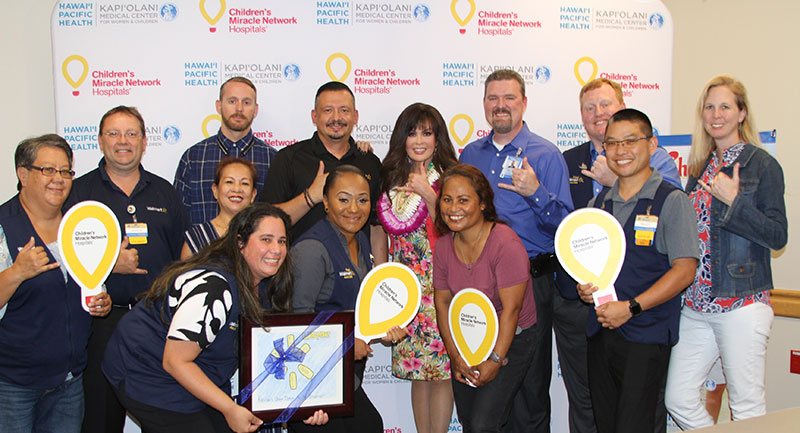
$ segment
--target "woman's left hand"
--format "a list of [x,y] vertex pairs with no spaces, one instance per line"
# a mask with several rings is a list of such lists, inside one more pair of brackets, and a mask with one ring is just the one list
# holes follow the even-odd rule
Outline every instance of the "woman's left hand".
[[478,382],[473,384],[479,387],[487,384],[493,380],[497,375],[500,368],[500,364],[496,362],[490,360],[486,360],[475,367],[479,372],[478,378]]
[[99,294],[94,296],[90,300],[88,304],[89,310],[89,315],[97,317],[103,317],[109,314],[112,307],[112,302],[110,297],[107,292],[103,292]]
[[407,328],[401,328],[397,326],[394,326],[387,331],[387,335],[381,338],[381,341],[386,344],[392,344],[396,343],[405,338],[408,334]]
[[733,169],[733,177],[729,177],[721,171],[715,176],[711,184],[707,184],[700,180],[697,181],[703,188],[713,196],[727,205],[730,206],[738,193],[740,180],[739,173],[740,164],[735,162]]
[[313,415],[303,421],[304,424],[313,425],[323,425],[328,423],[329,417],[327,413],[320,409],[316,411]]

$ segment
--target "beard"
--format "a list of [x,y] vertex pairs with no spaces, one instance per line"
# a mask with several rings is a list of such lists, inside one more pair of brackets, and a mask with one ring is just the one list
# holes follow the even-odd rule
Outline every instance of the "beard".
[[252,123],[252,119],[248,119],[244,116],[239,114],[235,114],[227,117],[223,117],[222,121],[227,128],[233,131],[239,132],[248,130]]

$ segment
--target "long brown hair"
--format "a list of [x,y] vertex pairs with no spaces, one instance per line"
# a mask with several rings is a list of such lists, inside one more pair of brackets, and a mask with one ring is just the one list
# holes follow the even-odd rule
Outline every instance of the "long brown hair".
[[408,134],[419,126],[429,126],[433,132],[435,139],[435,147],[432,160],[434,167],[439,173],[443,173],[448,168],[458,163],[457,158],[450,139],[445,121],[437,109],[430,105],[422,103],[414,103],[405,108],[396,121],[390,140],[389,149],[380,170],[382,192],[387,192],[396,186],[403,185],[407,182],[411,167],[406,148]]
[[[253,280],[251,271],[241,252],[242,245],[246,244],[262,219],[268,217],[279,218],[283,223],[287,238],[287,255],[276,274],[269,279],[269,291],[273,312],[282,312],[291,311],[291,300],[293,283],[291,273],[291,262],[289,252],[289,236],[291,225],[289,217],[283,210],[267,203],[254,203],[236,214],[231,221],[227,234],[216,240],[193,256],[184,261],[177,261],[167,266],[154,282],[149,291],[144,294],[143,301],[150,303],[157,300],[164,300],[177,277],[186,272],[212,263],[235,275],[239,289],[241,315],[251,321],[261,324],[262,308],[259,303],[256,285]],[[165,301],[162,308],[167,308]]]

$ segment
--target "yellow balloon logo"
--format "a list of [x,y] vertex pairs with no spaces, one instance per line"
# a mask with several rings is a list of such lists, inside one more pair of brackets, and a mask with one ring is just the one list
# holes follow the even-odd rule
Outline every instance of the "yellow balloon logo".
[[476,5],[474,0],[467,0],[469,4],[469,11],[464,18],[460,16],[456,8],[457,3],[458,4],[459,0],[452,0],[450,7],[451,13],[456,21],[462,28],[458,29],[461,34],[466,34],[466,29],[464,28],[474,15],[476,9]]
[[[62,73],[66,81],[75,89],[72,93],[74,96],[78,96],[80,92],[77,89],[84,81],[88,74],[89,66],[87,60],[83,57],[79,55],[71,55],[64,60],[62,64]],[[73,79],[68,70],[69,64],[76,61],[79,62],[82,68],[80,73],[77,79]]]
[[208,138],[211,135],[208,130],[208,126],[211,121],[217,121],[221,123],[222,120],[220,115],[218,114],[213,114],[208,116],[203,120],[203,121],[201,125],[201,130],[204,137],[204,138]]
[[[352,67],[352,63],[348,56],[343,53],[339,52],[331,55],[327,58],[325,68],[326,66],[326,71],[331,80],[336,81],[343,82],[349,75],[351,71]],[[332,69],[332,63],[337,59],[342,59],[345,63],[345,70],[343,74],[339,77],[336,76]]]
[[[597,62],[592,58],[587,56],[579,59],[575,64],[574,69],[574,73],[579,83],[583,85],[597,77],[598,67]],[[580,68],[583,63],[589,63],[592,67],[592,71],[588,79],[583,78],[580,72]]]
[[448,312],[448,321],[453,339],[457,349],[468,366],[476,366],[487,359],[494,348],[498,337],[499,325],[497,313],[488,297],[478,290],[467,288],[460,291],[452,298]]
[[199,5],[201,14],[204,18],[211,26],[208,30],[212,33],[216,32],[216,28],[212,26],[214,26],[222,17],[225,11],[226,5],[225,0],[219,0],[219,9],[213,17],[209,14],[206,8],[206,0],[201,0]]
[[[463,114],[458,114],[452,117],[449,123],[449,129],[451,136],[457,143],[460,147],[464,147],[469,141],[474,131],[474,123],[470,116]],[[456,126],[457,122],[462,120],[466,121],[468,125],[466,134],[462,137],[458,134],[456,130]]]

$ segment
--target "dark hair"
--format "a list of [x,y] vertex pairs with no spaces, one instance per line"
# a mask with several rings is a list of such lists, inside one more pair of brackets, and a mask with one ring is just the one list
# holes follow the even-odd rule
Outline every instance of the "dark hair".
[[109,116],[120,113],[128,115],[134,117],[139,123],[140,127],[140,131],[144,136],[146,133],[145,128],[145,124],[144,120],[142,116],[136,107],[120,105],[107,111],[101,118],[99,126],[99,133],[102,134],[103,130],[104,123]]
[[[15,151],[15,168],[23,167],[28,168],[34,163],[39,151],[40,147],[52,147],[60,149],[64,151],[68,159],[70,168],[72,168],[73,160],[73,152],[70,146],[64,138],[56,134],[46,134],[41,136],[24,139],[18,145]],[[20,191],[22,186],[18,179],[17,186],[17,190]]]
[[336,181],[342,175],[346,173],[352,173],[357,175],[363,178],[369,186],[369,182],[364,172],[359,168],[349,164],[345,164],[337,167],[330,171],[326,179],[326,181],[323,187],[323,195],[327,197],[330,189]]
[[432,160],[435,169],[440,173],[444,172],[447,168],[459,163],[449,136],[447,126],[439,111],[431,105],[420,103],[414,103],[405,108],[396,121],[390,140],[388,152],[384,159],[380,170],[381,186],[382,192],[388,192],[391,188],[407,183],[411,167],[406,148],[407,135],[419,126],[430,127],[435,137],[435,147]]
[[608,120],[606,132],[607,133],[609,128],[614,122],[625,121],[631,122],[640,126],[642,132],[647,136],[652,136],[653,132],[652,125],[647,115],[637,109],[627,108],[617,112]]
[[441,207],[442,193],[447,182],[453,177],[458,176],[465,178],[469,181],[479,198],[480,204],[485,205],[482,213],[485,221],[496,222],[501,222],[498,217],[494,203],[494,192],[488,180],[482,172],[474,166],[466,164],[457,164],[444,172],[440,179],[440,189],[437,197],[436,208],[436,214],[434,225],[437,231],[442,234],[450,232],[449,228],[446,224],[441,214]]
[[[154,282],[150,290],[143,295],[143,301],[150,303],[157,300],[164,300],[177,277],[190,270],[212,263],[235,275],[239,289],[241,315],[251,321],[261,324],[262,309],[257,298],[258,290],[252,279],[252,273],[241,252],[242,244],[246,244],[262,219],[268,217],[279,218],[283,223],[287,237],[287,256],[275,275],[269,278],[270,301],[274,312],[284,312],[291,311],[291,303],[293,282],[291,274],[291,262],[289,236],[291,225],[290,217],[278,207],[265,203],[254,203],[236,214],[232,219],[227,233],[185,261],[176,261],[167,266]],[[162,308],[169,308],[165,301]],[[162,309],[162,320],[164,314]]]
[[500,69],[494,71],[486,78],[484,86],[484,96],[485,98],[487,88],[489,83],[493,81],[511,80],[515,80],[519,84],[522,97],[525,98],[526,94],[526,89],[525,82],[521,75],[515,71],[508,69]]
[[239,76],[234,77],[230,78],[223,83],[220,87],[219,94],[219,100],[221,101],[223,98],[223,92],[224,88],[228,83],[232,82],[236,82],[244,84],[251,88],[257,95],[257,91],[256,87],[252,81],[245,77]]
[[341,82],[337,81],[331,81],[326,83],[319,87],[315,95],[314,106],[316,110],[316,108],[319,97],[322,93],[329,91],[347,91],[351,96],[353,100],[353,107],[355,110],[355,98],[353,93],[351,89],[345,84]]
[[256,188],[256,184],[258,176],[257,170],[254,164],[250,161],[242,158],[236,157],[229,157],[221,159],[215,171],[213,184],[218,185],[221,179],[222,172],[224,169],[226,167],[233,164],[240,164],[246,166],[250,173],[254,189]]

